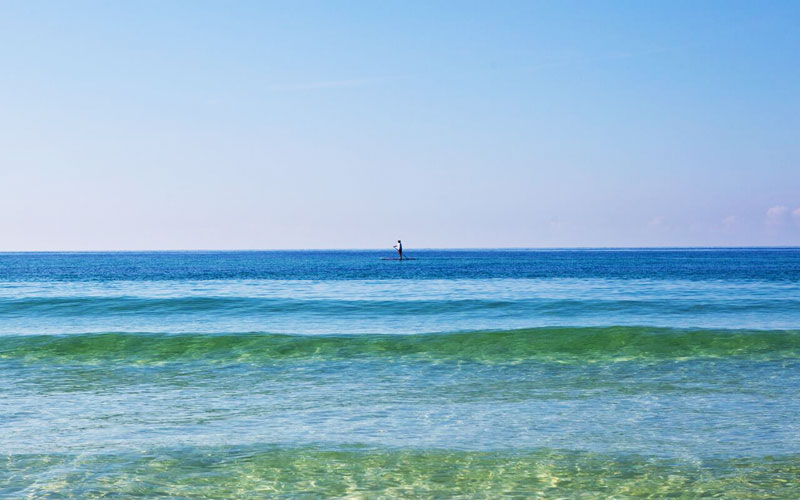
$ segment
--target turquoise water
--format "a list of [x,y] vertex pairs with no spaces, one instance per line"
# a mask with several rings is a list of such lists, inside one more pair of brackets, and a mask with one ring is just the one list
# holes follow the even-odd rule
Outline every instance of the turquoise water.
[[414,262],[380,261],[381,252],[233,252],[0,254],[0,497],[67,498],[125,497],[223,498],[564,497],[800,498],[800,249],[690,250],[418,251]]

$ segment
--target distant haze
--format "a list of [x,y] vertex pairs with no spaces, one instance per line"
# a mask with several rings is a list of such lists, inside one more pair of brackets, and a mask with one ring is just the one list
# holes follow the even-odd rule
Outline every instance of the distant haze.
[[258,2],[85,2],[7,1],[0,3],[0,250],[390,248],[401,237],[406,247],[499,247],[800,245],[800,1],[616,2]]

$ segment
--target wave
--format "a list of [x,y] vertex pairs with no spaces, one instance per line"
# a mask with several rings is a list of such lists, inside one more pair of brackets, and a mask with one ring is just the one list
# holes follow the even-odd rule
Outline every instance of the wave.
[[298,360],[344,360],[377,359],[436,362],[467,361],[490,363],[512,363],[528,361],[543,361],[567,363],[604,361],[608,362],[743,357],[763,360],[800,358],[800,330],[752,330],[684,329],[618,326],[619,327],[537,328],[513,330],[397,335],[294,335],[263,333],[211,334],[101,333],[64,335],[17,335],[0,337],[0,359],[25,362],[158,364],[192,362],[265,364]]
[[451,312],[509,307],[513,307],[517,302],[473,299],[455,300],[312,300],[277,298],[235,297],[185,297],[163,298],[123,297],[32,297],[0,301],[0,314],[17,315],[80,316],[98,314],[165,314],[207,312],[229,314],[312,313],[324,313],[340,314],[344,312],[373,312],[417,314]]
[[161,315],[195,313],[212,313],[220,315],[251,315],[300,313],[318,315],[335,314],[425,315],[482,311],[506,311],[534,313],[538,315],[593,314],[621,312],[647,314],[711,314],[715,313],[770,312],[784,313],[788,310],[800,310],[800,301],[792,299],[724,299],[702,302],[692,299],[661,299],[655,300],[633,299],[564,299],[538,298],[515,300],[474,299],[410,300],[349,300],[242,297],[123,297],[31,297],[0,300],[0,317],[23,317],[32,315],[50,317],[74,317],[98,315]]
[[333,449],[309,447],[288,448],[260,445],[186,448],[162,448],[132,452],[75,455],[63,453],[0,456],[0,482],[6,483],[2,492],[18,497],[66,497],[93,498],[106,496],[203,498],[326,497],[430,497],[486,498],[511,497],[649,498],[658,497],[795,498],[800,497],[800,455],[693,460],[683,459],[656,459],[646,456],[544,449],[516,453],[352,447]]

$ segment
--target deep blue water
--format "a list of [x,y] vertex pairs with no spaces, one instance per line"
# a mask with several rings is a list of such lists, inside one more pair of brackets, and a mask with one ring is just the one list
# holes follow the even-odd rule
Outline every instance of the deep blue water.
[[606,249],[602,250],[407,250],[413,261],[383,261],[386,251],[0,253],[0,497],[170,496],[184,498],[373,496],[629,496],[706,495],[797,498],[800,464],[800,249]]
[[379,258],[395,255],[384,251],[304,251],[184,252],[10,253],[0,254],[0,278],[4,281],[72,281],[243,280],[250,279],[285,280],[470,279],[505,278],[577,278],[687,280],[741,280],[794,281],[800,274],[800,259],[796,248],[752,249],[699,249],[484,250],[407,250],[406,256],[421,259],[393,265]]

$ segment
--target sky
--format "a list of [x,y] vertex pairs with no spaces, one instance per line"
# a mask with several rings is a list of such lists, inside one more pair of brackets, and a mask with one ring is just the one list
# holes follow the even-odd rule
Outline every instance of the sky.
[[800,1],[748,1],[480,1],[219,1],[51,2],[3,0],[0,4],[0,251],[98,250],[388,248],[400,237],[407,248],[702,246],[800,246]]

